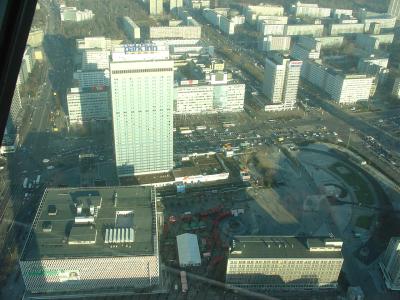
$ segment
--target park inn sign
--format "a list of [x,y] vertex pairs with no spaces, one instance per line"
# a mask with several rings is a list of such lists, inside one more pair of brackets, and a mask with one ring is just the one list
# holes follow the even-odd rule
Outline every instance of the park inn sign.
[[126,54],[131,54],[149,52],[153,52],[158,51],[158,46],[155,44],[127,44],[123,45],[125,53]]

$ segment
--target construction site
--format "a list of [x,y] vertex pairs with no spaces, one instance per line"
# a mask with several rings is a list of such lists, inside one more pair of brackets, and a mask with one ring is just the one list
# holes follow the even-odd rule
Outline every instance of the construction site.
[[[225,283],[226,263],[232,241],[235,236],[269,235],[274,236],[332,236],[345,239],[345,258],[354,259],[347,256],[365,256],[365,260],[373,261],[379,253],[371,248],[368,242],[374,230],[379,230],[375,225],[380,204],[376,199],[376,191],[366,192],[366,189],[374,189],[376,184],[371,185],[366,172],[361,170],[357,157],[344,159],[341,153],[328,144],[318,144],[306,146],[296,146],[289,144],[263,146],[228,157],[224,160],[231,173],[240,174],[243,183],[222,184],[218,187],[205,186],[187,187],[185,191],[172,195],[161,197],[159,204],[164,214],[164,219],[160,243],[161,260],[166,267],[181,271],[169,282],[178,294],[203,289],[199,283],[190,279],[190,274]],[[191,234],[196,236],[193,248],[198,248],[200,255],[200,261],[182,266],[177,236]],[[347,185],[342,178],[351,175],[358,188]]]
[[[189,267],[190,271],[224,282],[225,270],[225,259],[229,249],[229,242],[234,234],[246,234],[249,227],[248,222],[244,216],[245,208],[229,209],[221,203],[220,205],[199,211],[188,211],[178,215],[170,215],[165,219],[162,236],[160,252],[164,263],[172,267],[179,267],[179,262],[176,238],[179,234],[190,233],[196,234],[201,255],[201,265],[197,267]],[[206,195],[200,195],[199,199],[203,204]]]

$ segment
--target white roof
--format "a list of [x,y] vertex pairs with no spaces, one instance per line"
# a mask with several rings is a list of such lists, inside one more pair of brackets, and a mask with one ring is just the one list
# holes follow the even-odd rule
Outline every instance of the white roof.
[[199,248],[198,244],[197,235],[188,233],[186,233],[181,235],[177,236],[177,240],[179,260],[180,266],[195,265],[199,265],[201,264],[201,260]]

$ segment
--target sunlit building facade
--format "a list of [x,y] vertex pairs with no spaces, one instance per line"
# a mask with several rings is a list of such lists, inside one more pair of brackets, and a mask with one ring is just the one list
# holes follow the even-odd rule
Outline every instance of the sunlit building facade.
[[119,177],[162,172],[172,170],[173,164],[173,61],[169,59],[169,52],[167,47],[157,46],[152,44],[144,45],[126,45],[113,51],[110,65],[112,106],[115,154],[117,172]]
[[343,262],[343,257],[341,253],[342,245],[342,241],[336,239],[324,238],[310,238],[290,237],[268,236],[237,236],[234,239],[228,258],[226,273],[226,283],[238,287],[253,290],[308,290],[333,289],[337,288],[337,283],[339,275]]

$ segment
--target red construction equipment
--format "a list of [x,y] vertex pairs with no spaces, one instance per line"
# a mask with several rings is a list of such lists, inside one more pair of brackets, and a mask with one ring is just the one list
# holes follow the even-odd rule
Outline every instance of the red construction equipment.
[[217,264],[223,260],[225,258],[222,256],[215,256],[211,261],[209,265],[211,267],[215,266]]
[[208,217],[210,215],[217,213],[219,213],[222,209],[223,208],[222,205],[219,205],[219,206],[211,208],[205,211],[200,213],[199,216],[203,218]]
[[192,215],[190,214],[185,214],[181,216],[181,220],[185,222],[190,222],[192,219]]
[[213,240],[217,248],[220,248],[221,244],[220,236],[218,231],[217,227],[215,227],[212,234]]
[[165,223],[164,226],[163,231],[163,235],[167,235],[169,231],[169,227],[168,223]]
[[221,213],[216,217],[216,221],[218,221],[218,222],[225,218],[229,216],[231,216],[231,211],[225,211]]

